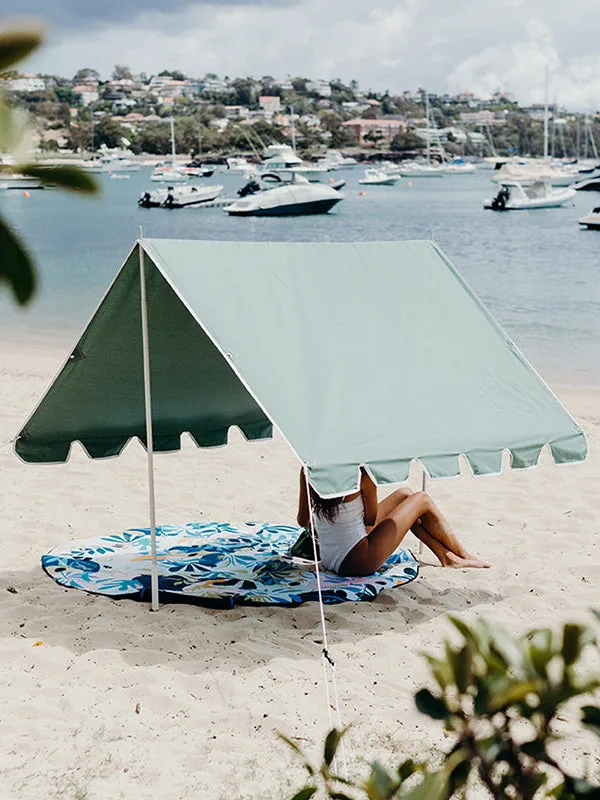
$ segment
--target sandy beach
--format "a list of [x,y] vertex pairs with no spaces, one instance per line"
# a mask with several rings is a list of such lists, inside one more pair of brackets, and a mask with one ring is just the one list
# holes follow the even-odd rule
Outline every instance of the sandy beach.
[[[142,602],[113,600],[59,587],[40,570],[40,555],[68,540],[148,524],[145,451],[133,441],[119,459],[92,462],[76,446],[67,465],[27,466],[15,457],[10,443],[63,362],[68,349],[54,344],[44,349],[4,344],[0,349],[0,457],[2,480],[2,564],[0,568],[0,708],[0,797],[4,800],[91,800],[259,798],[288,798],[301,786],[302,770],[275,734],[279,730],[298,739],[313,754],[328,726],[321,675],[319,605],[310,602],[295,609],[244,607],[226,611],[181,604],[167,605],[153,615]],[[482,613],[516,631],[570,619],[586,619],[589,607],[597,606],[600,577],[600,389],[554,387],[556,392],[588,434],[591,454],[583,465],[555,467],[545,453],[539,468],[476,479],[470,476],[431,483],[430,490],[469,549],[494,563],[491,571],[442,571],[425,552],[419,580],[368,603],[349,603],[327,607],[330,649],[337,662],[342,721],[353,724],[346,743],[352,771],[365,774],[359,755],[392,765],[406,756],[422,756],[446,741],[441,728],[416,712],[412,695],[429,680],[422,650],[434,650],[451,628],[444,617],[449,612],[469,619]],[[202,451],[186,440],[181,452],[156,458],[157,513],[159,523],[211,520],[294,522],[298,465],[282,439],[249,444],[233,431],[229,447]],[[600,769],[600,757],[586,737],[580,734],[558,746],[573,761],[580,752],[592,771]]]

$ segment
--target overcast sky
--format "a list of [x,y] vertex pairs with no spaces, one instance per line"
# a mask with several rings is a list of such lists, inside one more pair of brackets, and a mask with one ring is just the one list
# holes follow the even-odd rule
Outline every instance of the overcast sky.
[[15,9],[47,22],[47,45],[27,66],[31,69],[70,76],[81,66],[95,67],[107,78],[114,63],[125,63],[135,71],[151,73],[174,68],[198,77],[209,71],[228,76],[261,75],[356,79],[363,88],[395,91],[422,86],[439,93],[471,90],[484,97],[497,89],[512,92],[521,103],[543,102],[545,64],[550,70],[550,99],[581,111],[600,108],[600,50],[598,46],[598,0],[377,0],[121,0],[0,0],[0,18],[14,17]]

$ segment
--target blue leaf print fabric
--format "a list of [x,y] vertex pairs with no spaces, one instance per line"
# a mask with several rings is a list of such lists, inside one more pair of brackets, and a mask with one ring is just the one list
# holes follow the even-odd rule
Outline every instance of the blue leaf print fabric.
[[[313,562],[289,556],[289,550],[301,531],[297,527],[251,522],[238,526],[215,522],[157,526],[157,560],[160,592],[183,599],[228,607],[238,603],[294,605],[318,599],[316,574]],[[150,590],[151,552],[150,529],[136,528],[118,534],[71,542],[55,549],[42,557],[42,568],[60,585],[114,597],[129,596],[148,599]],[[324,603],[334,603],[374,599],[382,590],[398,587],[411,581],[418,576],[418,562],[409,550],[399,550],[393,554],[377,572],[368,577],[348,578],[320,569]]]

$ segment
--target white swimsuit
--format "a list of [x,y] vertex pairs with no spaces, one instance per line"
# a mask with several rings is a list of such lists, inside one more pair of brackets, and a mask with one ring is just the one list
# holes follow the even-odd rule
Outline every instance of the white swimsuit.
[[317,515],[315,517],[320,549],[321,561],[324,567],[337,573],[345,558],[350,552],[367,534],[364,521],[364,506],[362,497],[360,493],[356,498],[346,503],[342,502],[339,507],[338,515],[333,523]]

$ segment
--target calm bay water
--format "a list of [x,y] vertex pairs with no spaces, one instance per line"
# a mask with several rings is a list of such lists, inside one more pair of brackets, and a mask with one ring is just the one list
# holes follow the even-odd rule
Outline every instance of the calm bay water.
[[[568,208],[498,214],[483,210],[483,200],[495,191],[488,172],[437,179],[403,179],[394,187],[366,187],[364,196],[359,196],[361,170],[331,173],[346,178],[345,201],[330,215],[290,218],[231,218],[221,209],[170,210],[137,208],[139,192],[151,186],[148,168],[123,181],[101,176],[102,194],[93,200],[54,191],[4,193],[0,198],[0,208],[27,240],[39,266],[40,290],[35,303],[25,311],[15,310],[4,290],[0,298],[0,338],[7,343],[28,339],[37,344],[52,338],[65,339],[65,348],[76,339],[125,258],[142,224],[145,236],[154,237],[251,241],[354,241],[434,238],[510,335],[548,380],[562,383],[600,384],[600,232],[580,231],[576,221],[598,201],[596,193],[580,193]],[[222,183],[231,198],[243,181],[243,175],[216,175],[203,182]]]

